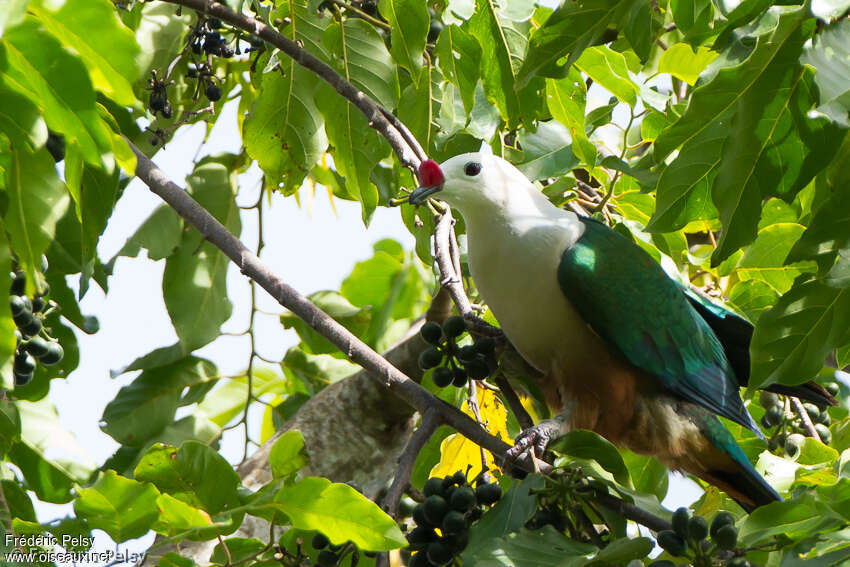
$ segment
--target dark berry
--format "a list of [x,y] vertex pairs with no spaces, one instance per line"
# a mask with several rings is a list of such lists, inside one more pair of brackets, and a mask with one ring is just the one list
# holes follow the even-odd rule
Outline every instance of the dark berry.
[[821,423],[816,423],[814,426],[816,431],[824,444],[829,444],[831,441],[831,433],[827,427]]
[[474,506],[476,501],[475,494],[471,488],[463,486],[454,491],[450,499],[450,505],[452,509],[462,512],[466,512]]
[[469,541],[469,531],[465,526],[464,529],[454,534],[442,537],[442,541],[451,548],[454,553],[459,553],[465,549]]
[[456,368],[453,372],[453,382],[452,382],[455,387],[462,387],[466,386],[468,379],[467,371],[462,368]]
[[20,386],[24,386],[29,383],[32,379],[33,375],[32,373],[26,374],[20,374],[16,372],[13,372],[14,378],[14,383],[16,387]]
[[36,336],[30,339],[23,347],[28,353],[37,358],[45,355],[50,349],[50,343],[42,337]]
[[430,347],[422,352],[419,357],[419,365],[421,369],[428,370],[437,366],[442,362],[443,356],[439,350],[433,347]]
[[456,338],[464,332],[466,331],[466,325],[463,317],[457,316],[453,316],[446,319],[443,324],[443,331],[448,338]]
[[48,349],[46,353],[38,358],[39,362],[46,366],[54,365],[58,363],[63,359],[64,351],[61,345],[57,342],[48,342]]
[[429,321],[424,324],[420,330],[420,333],[425,341],[433,345],[437,345],[440,344],[442,336],[442,330],[439,324],[433,321]]
[[420,504],[413,508],[412,518],[416,525],[422,527],[428,527],[433,525],[427,520],[424,514],[424,504]]
[[687,538],[689,534],[689,528],[688,528],[690,517],[690,511],[685,507],[679,507],[674,513],[671,520],[673,531],[682,538]]
[[483,360],[474,360],[464,365],[466,371],[469,377],[476,380],[480,380],[486,378],[491,373],[488,366]]
[[193,64],[189,64],[187,70],[186,76],[189,78],[196,78],[198,75],[198,71],[197,67]]
[[32,317],[29,322],[19,328],[25,337],[32,337],[36,335],[40,332],[43,327],[42,320],[38,317]]
[[656,539],[659,545],[667,552],[674,556],[681,556],[685,554],[687,547],[684,539],[682,538],[672,530],[665,530],[658,533]]
[[10,288],[10,294],[22,296],[25,293],[26,277],[25,273],[23,271],[19,271],[14,273],[12,281]]
[[477,352],[486,356],[490,355],[494,352],[495,348],[495,340],[489,337],[480,337],[474,342],[474,347]]
[[442,496],[436,495],[427,497],[423,504],[425,517],[431,525],[440,526],[449,508],[448,504]]
[[438,477],[430,477],[425,483],[423,489],[426,498],[433,495],[443,495],[443,479]]
[[759,392],[759,403],[765,410],[772,406],[781,405],[781,401],[778,395],[772,392],[764,391]]
[[707,536],[709,531],[707,522],[702,516],[693,516],[688,523],[688,535],[691,540],[698,542],[704,540]]
[[429,543],[437,541],[438,537],[433,528],[421,526],[419,526],[411,530],[407,535],[407,539],[414,551],[415,550],[420,550],[425,549]]
[[467,480],[466,475],[463,471],[459,470],[452,475],[452,482],[459,486],[466,484]]
[[717,530],[716,534],[712,535],[712,540],[720,549],[730,550],[734,549],[737,543],[738,532],[734,525],[729,524],[722,526]]
[[813,421],[817,420],[821,412],[819,408],[814,404],[810,402],[807,402],[802,405],[810,417]]
[[151,94],[149,98],[149,109],[155,114],[160,111],[162,111],[167,101],[167,99],[162,93],[155,89]]
[[429,544],[426,551],[428,560],[434,565],[444,565],[448,563],[454,558],[451,549],[444,542],[437,541]]
[[210,102],[215,102],[220,99],[222,94],[219,86],[211,82],[205,89],[205,95]]
[[427,39],[428,43],[434,43],[437,39],[443,28],[442,23],[438,20],[432,18],[429,28]]
[[317,550],[323,549],[329,545],[329,540],[322,532],[317,532],[312,538],[311,543],[312,547]]
[[[13,317],[18,315],[27,309],[27,303],[30,299],[26,296],[11,295],[10,298],[10,307]],[[29,309],[31,310],[32,306],[30,305]]]
[[14,372],[23,375],[27,375],[32,374],[36,367],[36,360],[28,352],[18,352],[15,354],[13,368]]
[[44,297],[38,295],[33,298],[32,303],[32,309],[34,313],[42,312],[46,304]]
[[420,551],[412,555],[407,563],[407,567],[431,567],[431,564],[428,559],[425,551]]
[[735,519],[733,515],[730,512],[720,511],[714,518],[711,524],[710,531],[712,539],[714,538],[716,533],[721,528],[728,525],[734,525]]
[[486,505],[494,504],[496,502],[501,498],[501,487],[496,483],[484,483],[477,486],[475,493],[477,501],[481,504]]
[[457,357],[461,362],[465,364],[474,361],[477,357],[477,353],[473,346],[467,345],[462,347],[458,350]]
[[441,388],[449,386],[452,382],[454,378],[454,373],[450,368],[444,367],[436,367],[432,375],[432,379],[435,385]]
[[452,535],[460,532],[467,528],[466,523],[463,513],[452,509],[451,511],[447,512],[441,525],[441,532],[445,535]]
[[840,387],[838,383],[833,381],[834,382],[829,382],[824,385],[824,387],[830,395],[834,396],[838,396],[840,392]]

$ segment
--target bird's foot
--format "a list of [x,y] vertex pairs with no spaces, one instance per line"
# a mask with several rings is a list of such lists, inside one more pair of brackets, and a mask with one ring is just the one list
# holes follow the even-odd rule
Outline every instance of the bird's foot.
[[506,461],[512,463],[516,461],[520,456],[530,451],[532,457],[541,458],[547,447],[550,442],[563,435],[564,420],[557,418],[544,420],[537,424],[522,431],[515,440],[514,446],[509,449],[506,454]]
[[481,336],[487,336],[492,338],[502,344],[508,342],[502,330],[492,325],[481,318],[471,313],[463,315],[469,329],[474,334]]

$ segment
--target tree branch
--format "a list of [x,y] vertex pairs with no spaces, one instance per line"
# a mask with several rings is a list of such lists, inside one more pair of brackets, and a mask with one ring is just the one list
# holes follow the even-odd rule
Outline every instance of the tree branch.
[[401,164],[417,174],[419,163],[426,157],[425,152],[409,131],[396,119],[388,120],[392,113],[385,109],[349,82],[331,67],[302,48],[295,42],[282,35],[273,28],[250,16],[234,12],[224,4],[208,0],[162,0],[162,1],[190,8],[206,15],[213,16],[233,26],[256,36],[280,50],[300,65],[314,73],[326,82],[365,115],[371,127],[380,133],[389,143],[397,155]]

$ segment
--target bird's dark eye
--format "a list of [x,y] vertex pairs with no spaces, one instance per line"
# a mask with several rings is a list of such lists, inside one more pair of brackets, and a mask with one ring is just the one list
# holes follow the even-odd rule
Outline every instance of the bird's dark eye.
[[481,164],[477,162],[468,162],[465,166],[464,171],[467,176],[476,176],[481,170]]

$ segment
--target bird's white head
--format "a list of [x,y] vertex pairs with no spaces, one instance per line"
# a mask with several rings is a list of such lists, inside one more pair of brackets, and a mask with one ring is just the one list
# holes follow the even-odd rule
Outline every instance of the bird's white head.
[[419,175],[422,186],[411,194],[410,203],[419,205],[432,195],[458,209],[465,216],[474,210],[505,209],[510,201],[533,193],[540,194],[530,181],[515,167],[505,160],[488,152],[475,152],[455,156],[438,165],[430,160],[424,161],[420,167]]

